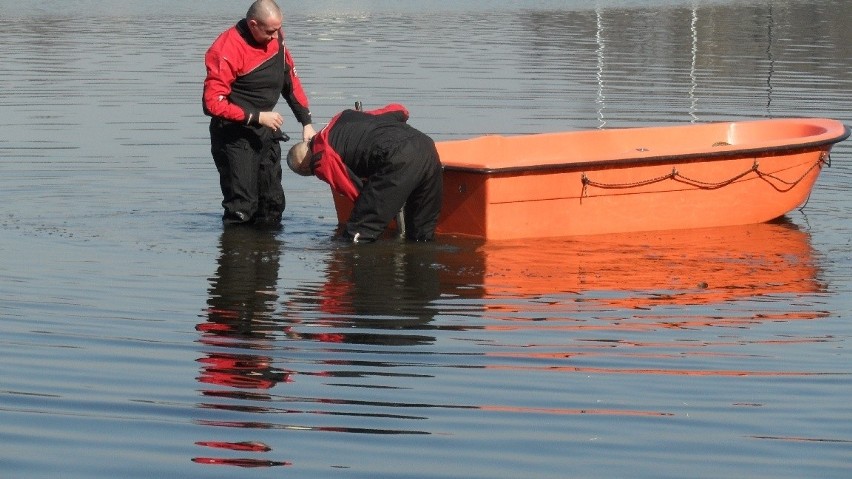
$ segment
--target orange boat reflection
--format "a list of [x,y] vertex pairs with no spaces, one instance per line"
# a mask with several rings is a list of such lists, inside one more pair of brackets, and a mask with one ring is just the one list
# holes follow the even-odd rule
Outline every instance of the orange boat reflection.
[[[717,228],[647,232],[554,239],[522,240],[478,243],[473,250],[457,256],[459,262],[467,262],[464,256],[475,255],[481,264],[480,268],[465,268],[460,263],[448,270],[477,272],[464,280],[481,285],[483,297],[529,297],[568,294],[585,296],[584,300],[630,308],[656,303],[701,304],[729,301],[733,299],[773,294],[815,293],[825,289],[819,280],[809,236],[787,221]],[[459,278],[446,278],[455,283]]]
[[[825,337],[806,335],[745,339],[737,332],[770,324],[817,320],[829,315],[813,297],[826,290],[808,235],[787,221],[731,227],[600,236],[556,240],[482,242],[471,251],[481,263],[476,276],[464,279],[479,284],[476,294],[484,311],[483,329],[494,334],[501,346],[485,353],[491,359],[485,367],[510,373],[582,374],[586,375],[806,377],[824,374],[804,369],[773,368],[747,360],[762,343],[781,349],[798,344],[826,341]],[[546,411],[553,414],[587,414],[586,410]],[[601,410],[593,413],[614,415],[619,411]],[[482,408],[504,410],[502,405],[486,405]],[[723,333],[701,332],[716,328]],[[636,415],[643,411],[624,411]],[[449,270],[463,270],[460,265]]]

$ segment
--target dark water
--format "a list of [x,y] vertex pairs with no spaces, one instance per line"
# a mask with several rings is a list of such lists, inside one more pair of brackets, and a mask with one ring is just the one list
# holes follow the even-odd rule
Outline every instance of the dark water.
[[[537,241],[483,243],[449,238],[427,246],[386,242],[354,248],[331,239],[337,222],[326,186],[285,174],[286,224],[278,234],[221,229],[216,178],[200,103],[204,51],[215,36],[243,14],[248,2],[1,1],[0,15],[0,367],[0,478],[235,477],[426,477],[846,478],[852,476],[852,356],[851,143],[838,144],[806,207],[772,224],[722,229]],[[432,2],[285,2],[287,35],[319,124],[358,99],[368,108],[402,100],[412,112],[412,123],[440,140],[473,136],[791,116],[822,116],[852,123],[852,38],[845,1],[632,1]],[[289,133],[298,132],[287,113]]]

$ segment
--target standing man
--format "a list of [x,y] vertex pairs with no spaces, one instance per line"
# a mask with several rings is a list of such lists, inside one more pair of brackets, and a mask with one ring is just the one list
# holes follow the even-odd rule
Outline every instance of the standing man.
[[409,240],[428,241],[433,239],[442,203],[442,169],[434,142],[431,138],[407,124],[409,113],[403,105],[391,104],[380,109],[369,111],[346,110],[338,114],[310,142],[300,142],[290,149],[287,159],[289,167],[298,174],[305,176],[315,175],[330,185],[334,191],[344,195],[354,202],[354,208],[343,233],[354,242],[375,240],[404,205],[405,234]]
[[282,12],[274,0],[256,0],[249,8],[245,17],[215,40],[205,55],[206,75],[203,91],[204,114],[211,116],[210,129],[212,155],[219,174],[224,208],[223,223],[228,224],[246,223],[269,226],[278,226],[285,206],[285,197],[281,182],[281,151],[279,143],[283,138],[280,128],[284,120],[278,112],[273,111],[280,97],[284,97],[297,120],[303,125],[303,137],[306,141],[314,135],[308,101],[295,70],[294,62],[283,41]]

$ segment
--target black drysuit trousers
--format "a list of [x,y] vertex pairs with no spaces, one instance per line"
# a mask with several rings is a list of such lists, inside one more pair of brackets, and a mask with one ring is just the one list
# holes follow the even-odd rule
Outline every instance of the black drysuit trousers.
[[226,224],[239,223],[250,223],[269,226],[279,225],[285,206],[285,197],[282,185],[281,152],[279,143],[273,139],[272,131],[264,127],[252,127],[213,118],[210,125],[211,152],[219,174],[220,186],[223,197],[222,205],[224,209],[223,220]]
[[375,240],[404,206],[404,216],[406,237],[411,240],[428,241],[433,239],[441,208],[443,191],[442,170],[437,150],[432,139],[423,133],[415,131],[413,135],[375,147],[371,155],[377,167],[364,184],[346,226],[346,232],[348,236],[365,240]]

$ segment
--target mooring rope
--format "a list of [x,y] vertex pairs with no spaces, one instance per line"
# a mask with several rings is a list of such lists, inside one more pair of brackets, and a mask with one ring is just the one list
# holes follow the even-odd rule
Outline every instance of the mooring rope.
[[759,163],[755,158],[752,167],[725,180],[717,182],[709,182],[691,178],[681,174],[674,166],[669,174],[643,180],[626,183],[606,183],[593,180],[588,177],[585,172],[581,174],[582,189],[581,200],[587,196],[589,186],[604,189],[623,189],[641,187],[657,183],[671,179],[700,189],[713,190],[729,185],[754,172],[757,177],[764,180],[779,192],[788,192],[799,183],[813,170],[824,164],[831,166],[830,156],[827,152],[823,152],[819,159],[798,178],[793,181],[787,181],[771,173],[764,172],[759,169]]

